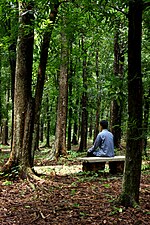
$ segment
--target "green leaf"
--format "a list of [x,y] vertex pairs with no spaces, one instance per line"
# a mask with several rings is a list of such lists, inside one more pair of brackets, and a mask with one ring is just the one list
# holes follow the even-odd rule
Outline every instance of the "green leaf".
[[7,186],[12,185],[12,181],[6,181],[2,183],[2,185]]
[[25,208],[32,208],[28,205],[25,205]]

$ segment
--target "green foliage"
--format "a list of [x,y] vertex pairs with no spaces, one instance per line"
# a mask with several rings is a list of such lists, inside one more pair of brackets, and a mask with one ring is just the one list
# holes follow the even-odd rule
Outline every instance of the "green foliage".
[[105,189],[106,188],[110,188],[111,187],[110,184],[104,184]]
[[82,155],[86,153],[81,153],[73,150],[69,150],[68,153],[68,158],[67,156],[68,160],[72,160],[71,161],[77,158],[78,157],[84,156]]
[[7,180],[2,183],[5,187],[6,186],[12,185],[12,181]]
[[92,171],[91,172],[89,171],[87,172],[81,172],[77,174],[78,182],[91,181],[92,181],[96,180],[99,176],[99,174]]
[[110,214],[110,215],[119,214],[117,213],[122,213],[123,212],[123,208],[114,206],[111,213]]
[[72,189],[70,194],[73,196],[74,195],[75,195],[77,190],[76,189]]
[[75,208],[79,208],[80,206],[80,204],[78,203],[74,203],[73,206]]
[[80,217],[86,217],[87,215],[87,213],[82,211],[80,213]]
[[[6,161],[9,157],[9,155],[11,154],[7,153],[0,152],[0,165],[3,165],[4,161]],[[1,146],[0,145],[0,147],[1,147]]]
[[32,207],[28,205],[23,206],[27,209],[30,209]]
[[149,162],[147,163],[142,164],[142,166],[141,170],[144,171],[148,171],[149,173],[150,169],[150,163]]

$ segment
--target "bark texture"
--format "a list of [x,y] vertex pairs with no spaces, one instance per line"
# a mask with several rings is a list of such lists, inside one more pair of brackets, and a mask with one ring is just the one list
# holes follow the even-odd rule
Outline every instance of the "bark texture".
[[142,0],[138,0],[136,1],[129,1],[129,20],[128,43],[128,116],[129,114],[128,121],[127,141],[126,150],[126,155],[125,170],[123,182],[123,188],[121,197],[122,199],[122,204],[126,206],[126,207],[130,206],[134,206],[134,204],[139,204],[139,192],[141,172],[142,150],[142,85],[141,62],[141,44],[142,22]]
[[97,99],[96,103],[97,101],[96,107],[97,105],[96,112],[96,119],[94,133],[94,142],[99,132],[99,128],[100,116],[100,109],[101,97],[99,93],[99,89],[101,89],[101,87],[99,85],[99,72],[98,63],[99,59],[98,50],[96,52],[96,70],[97,84],[97,88],[98,96],[97,94]]
[[87,90],[86,92],[87,88],[87,60],[86,62],[87,53],[84,47],[84,39],[82,36],[82,51],[84,56],[83,59],[83,71],[82,75],[83,79],[83,93],[81,99],[81,108],[82,112],[81,129],[81,138],[80,142],[79,151],[84,151],[87,147],[87,127],[88,119],[87,102],[88,102],[87,95]]
[[68,133],[67,148],[69,150],[71,150],[71,139],[72,123],[73,115],[72,104],[73,106],[72,99],[72,90],[73,86],[72,81],[73,73],[73,69],[72,54],[72,42],[70,39],[69,44],[69,67],[68,82],[68,88],[69,94],[68,92],[69,97],[68,102],[69,107],[68,114]]
[[3,121],[2,132],[2,145],[9,145],[8,142],[8,119],[4,119]]
[[[62,42],[61,51],[61,63],[60,68],[59,87],[58,108],[57,109],[57,122],[56,126],[55,145],[55,155],[57,159],[60,155],[65,155],[67,154],[66,149],[66,135],[67,117],[68,98],[68,61],[67,38],[65,33],[63,29],[61,35],[61,44]],[[65,27],[65,18],[63,22],[63,23]]]
[[58,11],[59,3],[57,0],[56,3],[50,5],[52,6],[49,18],[51,22],[48,26],[43,36],[43,40],[41,45],[40,58],[39,66],[38,71],[38,75],[36,88],[35,97],[35,103],[34,122],[34,129],[32,145],[32,159],[34,159],[34,153],[38,146],[39,134],[39,126],[40,114],[40,110],[42,99],[43,91],[45,80],[46,67],[47,63],[49,46],[52,33],[57,15]]
[[47,117],[47,121],[45,122],[47,122],[46,127],[47,125],[46,132],[46,143],[45,147],[50,147],[50,113],[49,100],[47,95],[46,102],[47,105],[46,106]]
[[[11,69],[11,90],[12,108],[12,126],[11,131],[12,135],[11,142],[12,143],[13,140],[13,128],[14,110],[14,95],[15,79],[16,61],[16,48],[17,44],[18,30],[18,25],[19,25],[18,21],[19,15],[18,6],[18,2],[16,2],[14,6],[13,4],[13,8],[15,5],[15,9],[16,8],[14,17],[9,18],[8,20],[8,24],[9,36],[11,36],[12,40],[12,41],[8,49],[9,51],[10,71]],[[12,7],[11,4],[10,2],[10,7]],[[13,145],[11,143],[11,146]],[[12,34],[13,32],[13,36]]]
[[120,26],[120,22],[119,20],[116,24],[116,27],[114,39],[114,72],[115,78],[119,79],[118,80],[118,82],[116,85],[116,89],[119,89],[119,93],[118,96],[115,97],[118,99],[114,99],[111,104],[111,130],[114,136],[114,145],[116,148],[120,148],[121,140],[121,124],[123,105],[124,100],[123,91],[123,74],[124,56],[124,49],[123,44],[121,39],[120,41],[120,31],[119,33]]
[[27,174],[27,170],[31,167],[31,148],[32,128],[32,124],[33,108],[31,90],[32,73],[33,51],[34,31],[33,26],[34,16],[32,10],[32,4],[21,4],[20,2],[19,7],[20,14],[19,21],[20,26],[19,29],[19,34],[17,44],[17,55],[16,68],[15,81],[14,104],[14,117],[13,136],[12,149],[9,160],[7,162],[3,167],[3,171],[11,171],[12,167],[18,168],[21,177],[25,178]]
[[74,145],[78,145],[78,129],[79,131],[78,124],[79,124],[78,121],[78,111],[79,99],[77,98],[75,103],[76,103],[74,108],[74,112],[73,116],[74,118],[73,131],[72,144]]

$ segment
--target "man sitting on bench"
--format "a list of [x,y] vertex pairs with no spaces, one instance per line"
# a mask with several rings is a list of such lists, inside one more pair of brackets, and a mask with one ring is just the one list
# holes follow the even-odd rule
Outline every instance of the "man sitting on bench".
[[87,155],[89,157],[107,157],[114,157],[114,144],[113,135],[112,133],[108,131],[108,122],[106,120],[102,120],[100,123],[100,132],[97,136],[93,146],[89,149],[88,148]]

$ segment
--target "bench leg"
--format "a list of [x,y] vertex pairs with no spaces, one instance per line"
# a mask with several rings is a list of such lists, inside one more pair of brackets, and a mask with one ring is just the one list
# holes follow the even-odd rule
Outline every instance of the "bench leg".
[[109,162],[109,171],[111,174],[115,174],[119,173],[123,174],[124,168],[124,161],[117,161],[115,162]]
[[83,165],[82,170],[86,172],[91,171],[98,172],[100,170],[104,170],[105,168],[105,162],[96,162],[92,163],[94,162],[91,163],[87,162],[83,162]]

